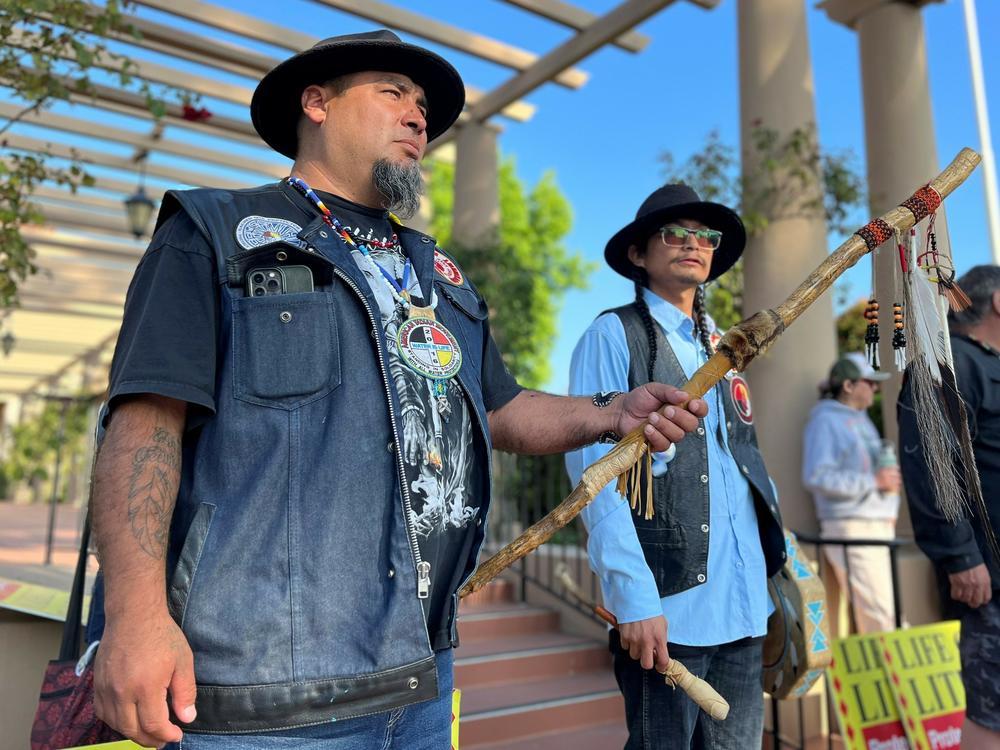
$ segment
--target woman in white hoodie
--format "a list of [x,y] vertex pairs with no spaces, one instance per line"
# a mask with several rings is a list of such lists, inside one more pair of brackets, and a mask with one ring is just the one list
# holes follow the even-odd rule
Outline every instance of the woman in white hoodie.
[[[822,537],[830,539],[891,540],[895,535],[901,477],[892,452],[883,450],[882,440],[867,413],[880,383],[890,375],[875,371],[861,354],[853,353],[840,358],[831,369],[828,381],[821,386],[824,398],[811,410],[804,437],[803,481],[814,497]],[[888,547],[860,546],[847,549],[838,545],[826,545],[824,549],[842,591],[850,591],[857,631],[863,633],[887,631],[895,628],[892,585]]]

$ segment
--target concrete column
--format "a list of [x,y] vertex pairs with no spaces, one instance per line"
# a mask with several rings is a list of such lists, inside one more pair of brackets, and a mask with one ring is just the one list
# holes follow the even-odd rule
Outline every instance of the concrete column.
[[[754,361],[746,376],[751,383],[758,439],[769,470],[779,490],[784,521],[787,527],[808,531],[817,529],[812,501],[801,482],[802,436],[808,413],[817,400],[817,387],[836,357],[836,338],[830,294],[819,299],[778,341],[768,353]],[[794,129],[815,127],[814,90],[809,52],[804,0],[740,0],[738,7],[740,67],[741,125],[744,174],[753,174],[760,156],[754,149],[752,134],[758,126],[774,130],[786,138]],[[784,201],[771,209],[767,228],[750,238],[744,257],[744,311],[747,316],[780,303],[827,256],[826,223],[821,208],[803,205],[822,195],[822,187],[818,183],[801,192],[801,200]]]
[[[928,0],[888,2],[872,0],[829,0],[822,6],[831,18],[855,29],[859,38],[865,123],[867,171],[870,210],[873,217],[891,209],[939,172],[929,87],[924,28],[921,8]],[[892,320],[884,311],[891,311],[898,268],[897,254],[887,246],[882,249],[876,261],[876,289],[883,314],[880,323],[880,356],[886,370],[895,376],[883,385],[883,421],[887,438],[895,441],[897,437],[896,404],[902,378],[892,366]],[[938,248],[951,255],[944,211],[939,209],[937,221]],[[908,508],[903,504],[900,521],[901,533],[909,533]]]
[[471,248],[490,246],[495,240],[500,218],[499,203],[497,129],[489,124],[466,123],[457,127],[452,240],[455,245]]

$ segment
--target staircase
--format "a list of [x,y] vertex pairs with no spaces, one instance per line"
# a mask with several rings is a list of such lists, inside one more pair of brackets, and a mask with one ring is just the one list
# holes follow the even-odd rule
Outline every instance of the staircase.
[[514,601],[512,584],[500,580],[462,602],[459,617],[460,648],[456,652],[455,674],[457,687],[461,689],[460,748],[464,750],[608,750],[623,747],[627,736],[624,726],[623,705],[613,675],[606,643],[562,632],[557,611]]

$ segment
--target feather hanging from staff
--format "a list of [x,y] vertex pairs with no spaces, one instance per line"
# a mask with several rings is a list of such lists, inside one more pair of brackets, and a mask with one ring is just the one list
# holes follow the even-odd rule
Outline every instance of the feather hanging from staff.
[[[941,281],[950,266],[937,252],[936,242],[928,242],[928,250],[918,254],[919,234],[910,233],[906,267],[902,274],[904,298],[906,335],[906,376],[911,383],[915,415],[937,505],[952,524],[969,512],[982,519],[987,518],[981,487],[973,453],[965,407],[956,385],[947,322],[948,298],[946,287]],[[933,239],[933,214],[930,225]]]

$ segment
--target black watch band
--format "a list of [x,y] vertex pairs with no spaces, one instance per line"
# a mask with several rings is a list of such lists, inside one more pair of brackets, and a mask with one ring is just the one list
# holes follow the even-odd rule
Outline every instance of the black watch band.
[[615,398],[623,393],[622,391],[606,391],[595,393],[592,398],[592,401],[595,406],[599,408],[605,408],[612,403]]
[[598,443],[609,444],[617,444],[622,438],[617,432],[611,431],[604,431],[599,437],[597,441]]

